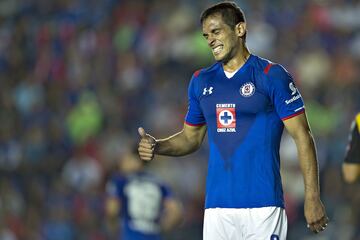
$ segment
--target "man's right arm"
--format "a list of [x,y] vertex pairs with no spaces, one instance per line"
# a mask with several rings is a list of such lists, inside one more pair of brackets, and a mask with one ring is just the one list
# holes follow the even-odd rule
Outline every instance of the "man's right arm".
[[189,154],[195,151],[200,147],[206,132],[206,125],[196,126],[191,126],[185,123],[183,129],[179,132],[171,136],[164,139],[156,139],[150,135],[145,132],[143,128],[139,128],[138,130],[141,138],[138,149],[140,157],[143,160],[149,161],[153,159],[154,154],[172,156],[181,156]]

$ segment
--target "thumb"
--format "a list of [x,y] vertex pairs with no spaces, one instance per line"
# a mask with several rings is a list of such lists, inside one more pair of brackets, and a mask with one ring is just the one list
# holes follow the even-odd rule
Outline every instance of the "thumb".
[[144,129],[141,127],[139,127],[138,130],[139,135],[143,138],[146,137],[146,133]]

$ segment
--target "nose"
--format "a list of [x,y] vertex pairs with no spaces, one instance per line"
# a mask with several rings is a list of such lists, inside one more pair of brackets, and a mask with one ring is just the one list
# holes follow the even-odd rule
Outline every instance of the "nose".
[[214,38],[209,36],[207,40],[208,44],[210,47],[214,46],[215,42],[215,39]]

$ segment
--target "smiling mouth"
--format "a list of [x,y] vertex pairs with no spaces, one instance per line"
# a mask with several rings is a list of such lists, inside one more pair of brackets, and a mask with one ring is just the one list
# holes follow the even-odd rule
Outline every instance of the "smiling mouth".
[[213,48],[212,49],[213,53],[216,55],[220,53],[223,49],[223,45],[218,45],[220,46],[217,46]]

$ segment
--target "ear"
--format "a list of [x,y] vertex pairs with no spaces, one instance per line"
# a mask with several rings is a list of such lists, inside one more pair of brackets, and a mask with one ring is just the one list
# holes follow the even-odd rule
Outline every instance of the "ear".
[[236,35],[239,37],[243,37],[246,33],[246,24],[245,22],[242,22],[238,23],[235,27]]

